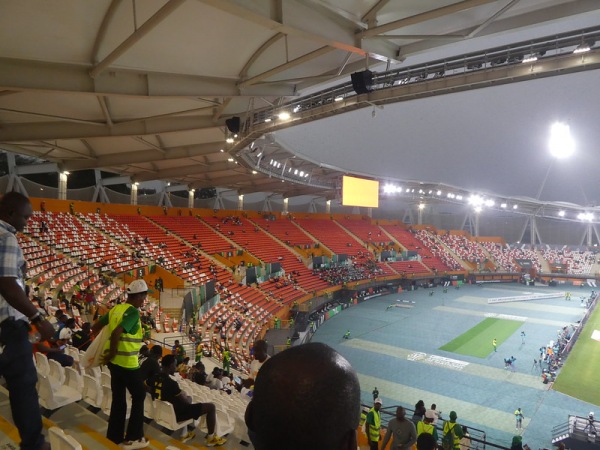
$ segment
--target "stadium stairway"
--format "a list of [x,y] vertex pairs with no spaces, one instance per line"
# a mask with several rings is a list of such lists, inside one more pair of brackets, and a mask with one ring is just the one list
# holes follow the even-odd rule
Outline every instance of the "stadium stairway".
[[[43,417],[43,432],[47,437],[49,428],[56,427],[64,430],[65,434],[74,438],[81,446],[83,450],[97,450],[101,449],[118,450],[122,448],[110,441],[105,437],[107,425],[107,416],[100,412],[96,414],[89,410],[86,402],[81,401],[60,408],[53,413],[50,419]],[[155,450],[179,449],[186,450],[209,449],[205,445],[205,433],[196,428],[196,437],[184,444],[177,438],[177,434],[170,435],[163,432],[154,421],[144,425],[145,436],[150,442],[148,449]],[[17,428],[12,421],[8,399],[8,393],[4,387],[0,387],[0,449],[16,449],[20,440]],[[238,434],[234,430],[234,435],[229,435],[227,443],[223,446],[217,447],[225,450],[253,450],[253,445],[243,445],[240,441]],[[225,402],[229,400],[223,396]]]

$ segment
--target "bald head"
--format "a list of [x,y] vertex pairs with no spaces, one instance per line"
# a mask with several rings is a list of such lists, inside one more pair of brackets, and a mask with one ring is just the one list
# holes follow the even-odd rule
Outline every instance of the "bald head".
[[256,379],[253,398],[246,412],[246,420],[256,450],[279,450],[284,442],[286,449],[337,450],[356,449],[356,431],[360,415],[360,388],[357,375],[347,360],[329,346],[319,343],[312,343],[290,348],[276,355],[264,363]]

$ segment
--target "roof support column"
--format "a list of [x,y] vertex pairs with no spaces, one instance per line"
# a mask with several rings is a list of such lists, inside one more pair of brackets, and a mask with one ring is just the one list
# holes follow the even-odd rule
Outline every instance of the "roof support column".
[[59,173],[58,194],[58,199],[61,200],[66,200],[67,198],[67,184],[69,172],[61,172]]
[[283,198],[283,209],[282,213],[286,215],[287,215],[289,210],[288,211],[289,198]]
[[195,188],[194,190],[193,188],[188,191],[188,207],[189,209],[193,209],[194,207],[194,200]]
[[138,182],[134,182],[131,187],[130,202],[131,205],[137,205],[138,203]]

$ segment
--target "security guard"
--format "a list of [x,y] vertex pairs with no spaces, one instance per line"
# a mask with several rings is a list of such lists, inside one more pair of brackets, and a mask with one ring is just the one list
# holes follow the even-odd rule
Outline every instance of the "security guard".
[[[134,449],[148,447],[149,441],[144,437],[143,424],[144,401],[146,394],[143,381],[141,377],[138,359],[138,354],[143,342],[143,329],[141,325],[139,310],[147,296],[148,287],[144,280],[139,279],[132,282],[127,289],[127,301],[114,307],[94,324],[92,332],[96,336],[104,326],[108,326],[109,338],[106,343],[103,361],[109,368],[111,375],[112,402],[107,431],[107,438],[116,444],[126,449]],[[125,425],[127,408],[126,397],[126,389],[131,395],[132,401],[129,421],[125,431]]]
[[366,424],[366,433],[370,449],[371,450],[378,450],[380,436],[381,420],[380,411],[382,404],[382,400],[379,398],[375,399],[373,409],[372,407],[367,415]]

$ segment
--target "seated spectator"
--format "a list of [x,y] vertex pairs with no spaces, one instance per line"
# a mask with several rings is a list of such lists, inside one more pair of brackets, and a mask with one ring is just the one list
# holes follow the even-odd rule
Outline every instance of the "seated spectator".
[[[172,404],[176,417],[177,421],[184,421],[190,419],[197,420],[201,415],[206,415],[206,419],[208,434],[206,438],[208,446],[224,445],[227,440],[215,434],[216,418],[216,411],[214,403],[192,403],[191,398],[182,391],[177,383],[170,377],[175,373],[176,363],[175,356],[171,354],[163,357],[161,365],[161,371],[146,381],[146,385],[150,389],[153,399],[163,400]],[[181,438],[184,443],[195,436],[194,429],[188,426],[187,433]]]
[[149,351],[148,356],[143,362],[140,367],[140,378],[144,381],[159,373],[161,369],[159,361],[162,357],[163,350],[160,345],[154,345]]
[[76,323],[74,318],[68,318],[65,323],[64,328],[63,326],[59,333],[58,339],[65,342],[66,343],[71,343],[71,339],[75,328],[76,327]]
[[66,367],[70,367],[74,365],[74,360],[72,356],[64,354],[64,350],[66,347],[66,343],[63,341],[53,341],[41,341],[36,344],[35,343],[36,351],[43,353],[46,356],[48,360],[54,360],[58,362],[61,366]]
[[177,371],[182,378],[187,378],[189,369],[189,363],[190,359],[189,357],[185,357],[182,362],[178,365],[177,366]]
[[360,415],[360,387],[357,376],[349,362],[327,345],[320,343],[311,343],[290,348],[276,355],[264,363],[256,379],[253,397],[246,410],[245,419],[252,442],[256,450],[279,450],[283,446],[288,450],[355,450],[357,446],[356,430],[358,426]]
[[191,381],[200,385],[205,385],[206,383],[207,375],[204,364],[202,362],[198,362],[188,371],[188,377]]
[[90,322],[85,322],[80,330],[75,331],[72,336],[72,345],[78,349],[82,351],[86,351],[91,343],[91,335],[90,337],[91,326]]

